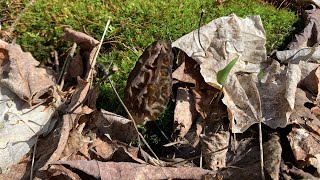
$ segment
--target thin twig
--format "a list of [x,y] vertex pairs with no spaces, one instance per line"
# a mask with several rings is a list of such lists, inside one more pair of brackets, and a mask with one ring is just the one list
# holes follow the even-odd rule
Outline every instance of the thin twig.
[[55,49],[53,52],[54,56],[54,65],[56,73],[59,74],[59,62],[58,53]]
[[62,68],[62,70],[59,77],[58,82],[60,82],[60,86],[59,90],[62,90],[63,88],[64,82],[65,76],[66,78],[68,68],[70,63],[70,59],[73,58],[77,45],[76,43],[73,43],[73,45],[66,59]]
[[227,146],[223,148],[212,152],[206,153],[202,153],[204,154],[200,155],[190,158],[186,159],[182,161],[176,162],[169,165],[174,165],[187,162],[192,160],[197,159],[201,157],[206,157],[204,156],[212,155],[212,154],[220,152],[229,148],[229,146]]
[[264,164],[263,151],[262,136],[262,128],[261,126],[262,122],[260,120],[259,125],[259,137],[260,153],[260,162],[261,174],[262,180],[265,180],[264,169]]
[[30,180],[33,180],[33,176],[34,166],[35,157],[37,145],[38,139],[38,135],[36,138],[36,142],[33,149],[32,161],[31,165],[30,174]]
[[91,68],[86,79],[86,82],[87,80],[88,82],[91,77],[93,73],[92,73],[94,69],[96,62],[96,60],[97,58],[102,45],[104,38],[106,34],[107,28],[108,30],[111,21],[111,17],[109,17],[109,19],[106,24],[104,31],[97,49],[94,55],[94,57],[91,64]]
[[204,13],[205,12],[203,8],[201,8],[201,12],[198,28],[198,38],[200,46],[203,50],[205,53],[205,50],[202,45],[201,43],[200,36],[200,31],[203,17]]

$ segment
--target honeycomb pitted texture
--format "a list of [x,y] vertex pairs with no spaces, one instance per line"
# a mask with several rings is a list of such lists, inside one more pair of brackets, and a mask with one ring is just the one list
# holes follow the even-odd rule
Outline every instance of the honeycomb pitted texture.
[[140,57],[134,68],[129,75],[125,89],[125,97],[124,101],[126,105],[137,124],[141,124],[147,121],[152,121],[156,120],[159,115],[163,112],[167,104],[170,97],[172,86],[172,67],[173,55],[171,45],[172,44],[161,41],[156,41],[146,48],[142,55]]

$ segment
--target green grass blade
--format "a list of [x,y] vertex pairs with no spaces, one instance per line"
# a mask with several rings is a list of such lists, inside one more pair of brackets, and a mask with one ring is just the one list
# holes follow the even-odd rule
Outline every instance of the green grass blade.
[[224,69],[220,70],[217,74],[217,81],[220,85],[224,86],[226,80],[231,70],[234,66],[239,58],[239,55],[231,61]]

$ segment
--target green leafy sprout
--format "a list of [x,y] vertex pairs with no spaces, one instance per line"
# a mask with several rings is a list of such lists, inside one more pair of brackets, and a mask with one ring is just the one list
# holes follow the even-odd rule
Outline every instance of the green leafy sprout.
[[221,70],[217,73],[217,82],[223,87],[225,84],[227,78],[230,72],[236,63],[239,58],[239,54],[237,57],[233,59],[230,63],[226,65],[226,67]]

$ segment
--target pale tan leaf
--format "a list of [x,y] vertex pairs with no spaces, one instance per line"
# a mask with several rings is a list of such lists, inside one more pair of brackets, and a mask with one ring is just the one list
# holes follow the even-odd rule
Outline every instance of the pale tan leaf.
[[[216,88],[221,89],[221,85],[217,81],[217,72],[224,68],[237,55],[241,55],[231,73],[238,72],[259,72],[259,64],[264,61],[266,61],[266,50],[264,46],[266,41],[265,32],[263,28],[261,20],[259,16],[251,16],[243,19],[238,17],[234,14],[216,19],[215,19],[202,27],[184,36],[173,42],[172,47],[176,47],[182,50],[190,57],[197,61],[200,65],[201,69],[201,73],[205,81]],[[200,37],[198,37],[198,33],[200,33]]]
[[184,137],[188,132],[192,125],[195,114],[194,114],[193,99],[191,95],[188,90],[189,89],[183,88],[178,88],[177,93],[176,101],[176,105],[174,113],[174,119],[175,131],[178,131],[179,133],[179,137]]

